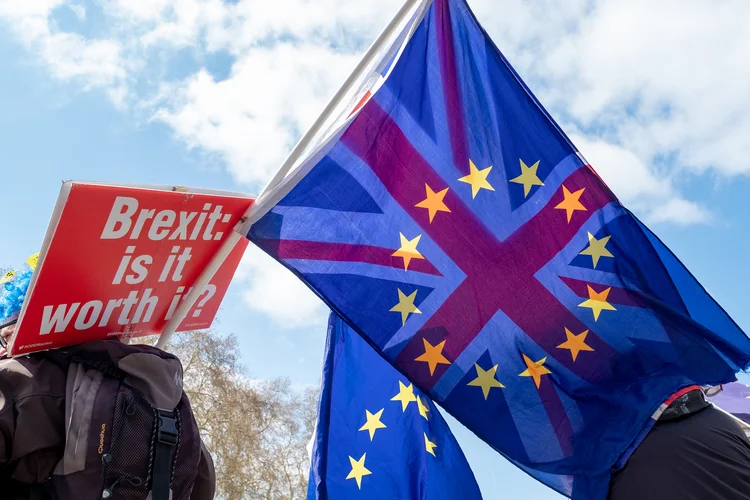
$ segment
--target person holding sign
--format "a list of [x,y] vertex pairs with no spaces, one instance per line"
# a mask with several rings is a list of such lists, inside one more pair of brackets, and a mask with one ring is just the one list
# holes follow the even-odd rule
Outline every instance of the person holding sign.
[[4,348],[16,333],[16,324],[35,271],[36,259],[28,259],[28,269],[7,274],[0,288],[0,423],[0,498],[7,500],[78,500],[90,498],[129,498],[141,500],[169,500],[173,497],[194,500],[211,500],[215,497],[216,482],[213,461],[201,438],[182,385],[182,366],[175,356],[147,345],[128,345],[117,340],[94,340],[78,345],[10,358]]

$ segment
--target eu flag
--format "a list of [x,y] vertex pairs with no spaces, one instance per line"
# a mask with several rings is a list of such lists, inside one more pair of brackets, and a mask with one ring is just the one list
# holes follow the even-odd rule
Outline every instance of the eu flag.
[[446,423],[433,403],[416,388],[334,313],[330,315],[319,412],[313,449],[307,500],[346,499],[408,499],[423,500],[450,499],[481,500],[481,495],[473,474],[459,446]]
[[618,201],[490,40],[463,0],[426,0],[393,64],[387,68],[382,86],[270,194],[276,204],[249,229],[248,237],[302,279],[338,314],[418,387],[496,450],[560,493],[579,499],[604,499],[611,475],[649,429],[661,405],[677,391],[690,386],[727,383],[750,364],[750,340],[661,241]]

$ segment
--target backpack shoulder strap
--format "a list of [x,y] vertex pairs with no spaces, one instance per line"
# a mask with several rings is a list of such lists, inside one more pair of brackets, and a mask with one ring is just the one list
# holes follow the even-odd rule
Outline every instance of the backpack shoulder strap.
[[155,425],[151,453],[151,483],[150,500],[170,500],[171,496],[175,459],[178,454],[180,443],[180,421],[178,407],[183,395],[183,374],[181,362],[173,355],[147,345],[129,345],[116,341],[98,341],[80,346],[73,359],[79,357],[97,361],[120,374],[123,383],[139,392],[154,411]]
[[177,414],[173,411],[161,410],[157,410],[158,416],[156,439],[154,451],[154,461],[152,479],[152,500],[170,500],[170,492],[172,479],[173,463],[173,458],[179,442],[179,431]]

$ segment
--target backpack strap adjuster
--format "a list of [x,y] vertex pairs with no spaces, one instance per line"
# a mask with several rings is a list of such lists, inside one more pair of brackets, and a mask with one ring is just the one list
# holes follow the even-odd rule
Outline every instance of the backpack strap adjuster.
[[158,419],[159,417],[157,432],[157,442],[166,445],[176,446],[179,438],[179,432],[177,426],[177,421],[173,412],[162,410],[158,410]]
[[175,449],[179,442],[179,432],[177,416],[174,411],[169,411],[158,409],[156,413],[158,421],[157,422],[156,437],[154,445],[154,458],[151,489],[152,495],[152,500],[170,500],[171,496],[170,492],[172,476],[172,467]]

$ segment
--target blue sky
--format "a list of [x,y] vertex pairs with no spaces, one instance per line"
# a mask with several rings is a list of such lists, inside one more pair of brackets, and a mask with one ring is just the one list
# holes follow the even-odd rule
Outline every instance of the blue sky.
[[[217,0],[116,1],[106,7],[94,1],[45,0],[36,7],[0,0],[0,169],[2,181],[0,204],[5,236],[0,253],[0,266],[17,266],[40,245],[62,180],[72,179],[158,183],[257,192],[399,3],[366,1],[356,8],[340,0],[321,0],[315,9],[300,0],[282,0],[274,8],[256,0],[223,3]],[[713,42],[723,29],[727,33],[749,8],[741,2],[708,11],[698,2],[671,2],[652,9],[647,2],[572,1],[564,7],[545,0],[497,2],[480,0],[470,2],[489,31],[615,192],[660,235],[711,293],[745,330],[750,330],[748,246],[750,242],[750,164],[744,140],[750,135],[750,99],[742,83],[750,71],[731,55],[746,54],[750,40],[738,27],[734,41]],[[288,377],[298,386],[319,383],[326,312],[319,302],[280,268],[252,249],[221,308],[217,329],[237,334],[250,378]],[[487,498],[549,499],[558,497],[505,462],[455,422],[451,422]],[[658,27],[660,19],[673,19],[677,11],[685,21],[667,38]],[[631,19],[646,20],[632,30],[626,29]],[[695,68],[690,57],[701,57],[702,69]]]

